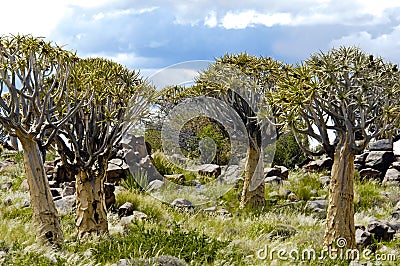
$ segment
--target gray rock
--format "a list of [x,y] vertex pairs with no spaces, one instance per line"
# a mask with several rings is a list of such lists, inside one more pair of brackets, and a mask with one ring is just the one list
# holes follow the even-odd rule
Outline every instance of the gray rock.
[[325,186],[329,186],[331,178],[330,176],[324,176],[320,177],[320,182],[325,188]]
[[[186,262],[175,257],[166,255],[162,255],[164,256],[155,257],[148,259],[134,259],[132,263],[132,265],[149,266],[187,266]],[[114,265],[117,266],[119,265]]]
[[371,151],[368,155],[366,159],[365,166],[371,168],[378,170],[383,172],[386,171],[394,160],[395,159],[394,154],[392,151]]
[[158,190],[163,187],[164,183],[164,181],[158,180],[154,180],[150,182],[147,187],[146,190],[149,192]]
[[213,206],[208,208],[203,209],[204,212],[207,213],[212,213],[216,211],[217,210],[217,206]]
[[4,190],[9,190],[11,189],[13,184],[11,183],[13,182],[3,182],[1,185],[1,189]]
[[364,165],[366,159],[369,153],[370,152],[365,152],[363,153],[355,156],[354,163],[357,164]]
[[182,198],[178,198],[174,200],[171,204],[172,207],[182,208],[186,208],[191,209],[189,208],[194,208],[194,206],[191,202],[186,199]]
[[134,220],[144,220],[148,218],[148,217],[145,213],[138,211],[133,211],[131,215],[122,217],[120,220],[121,225],[125,227],[129,226]]
[[272,167],[274,168],[265,168],[264,171],[264,177],[280,176],[281,174],[281,169],[277,167]]
[[368,179],[373,179],[380,178],[382,176],[382,172],[378,170],[370,168],[366,168],[359,171],[360,177]]
[[357,247],[366,247],[371,244],[372,244],[372,237],[371,233],[365,231],[361,229],[356,229],[355,238],[356,239],[356,243]]
[[383,183],[392,182],[400,182],[400,171],[396,169],[391,168],[389,169],[388,169],[386,173],[384,178]]
[[393,151],[393,144],[390,140],[386,139],[381,139],[383,140],[372,141],[369,143],[368,148],[371,151]]
[[277,185],[281,184],[282,179],[280,177],[276,176],[267,176],[269,177],[265,177],[264,182],[266,183],[273,184],[277,184]]
[[394,162],[393,162],[391,166],[391,168],[393,168],[400,171],[400,162],[398,161]]
[[216,214],[221,216],[228,217],[232,217],[232,214],[227,210],[223,208],[220,208],[222,209],[216,211]]
[[314,189],[310,191],[310,196],[313,197],[318,197],[318,191]]
[[125,259],[121,259],[117,262],[117,266],[129,266],[133,265],[128,261],[130,260]]
[[29,191],[29,185],[27,179],[25,179],[21,182],[20,186],[20,190],[23,192],[25,192]]
[[393,229],[383,222],[382,221],[378,221],[374,220],[376,221],[371,221],[367,226],[367,230],[368,232],[373,234],[375,239],[380,240],[385,240],[385,241],[393,239],[395,232]]
[[76,193],[76,189],[75,187],[67,186],[62,190],[62,195],[63,197],[73,195]]
[[10,198],[6,198],[2,203],[4,206],[8,206],[12,205],[12,200]]
[[60,188],[50,188],[50,191],[54,199],[56,197],[62,196],[62,189]]
[[124,204],[119,207],[118,212],[119,217],[129,216],[132,215],[135,208],[133,204],[129,202],[125,202]]
[[76,205],[76,196],[74,195],[70,195],[72,196],[67,196],[58,200],[55,200],[54,203],[56,207],[60,214],[66,214],[72,212],[74,208]]
[[305,209],[311,211],[315,211],[316,209],[320,209],[325,210],[327,208],[328,204],[328,200],[310,200],[309,202],[308,200],[305,206]]
[[289,169],[284,166],[275,166],[275,167],[280,169],[281,171],[281,173],[279,177],[283,179],[283,180],[287,180],[289,176]]
[[48,183],[49,183],[49,187],[52,188],[56,188],[60,186],[58,184],[57,181],[53,180],[49,180]]
[[221,175],[221,168],[219,165],[213,164],[202,164],[204,165],[200,165],[195,168],[197,172],[201,175],[219,177],[217,176]]
[[306,170],[311,171],[316,171],[331,170],[333,164],[333,160],[331,158],[327,157],[321,159],[309,162],[309,163],[302,167]]

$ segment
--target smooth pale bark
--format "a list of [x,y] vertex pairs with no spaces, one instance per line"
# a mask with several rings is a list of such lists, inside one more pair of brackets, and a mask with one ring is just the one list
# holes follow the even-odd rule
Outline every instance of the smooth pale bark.
[[250,145],[247,152],[247,158],[245,168],[245,173],[243,187],[240,204],[240,208],[250,207],[251,208],[261,208],[265,206],[265,188],[263,180],[257,184],[258,179],[263,177],[257,175],[262,175],[262,162],[259,166],[260,152],[254,146]]
[[33,220],[37,233],[38,239],[43,243],[47,243],[57,245],[61,244],[63,241],[63,235],[58,216],[57,210],[56,210],[44,168],[41,153],[38,144],[34,140],[27,138],[19,137],[23,150],[25,168],[30,194],[30,200],[33,213]]
[[353,200],[354,196],[354,158],[355,156],[353,151],[346,142],[343,147],[337,149],[334,156],[334,162],[332,170],[329,193],[329,204],[326,222],[326,227],[324,239],[324,246],[329,247],[337,243],[339,238],[345,238],[347,243],[346,248],[356,248],[355,236],[354,215],[354,204]]
[[83,171],[78,173],[76,181],[76,224],[78,231],[78,237],[81,238],[87,235],[96,234],[104,234],[108,232],[107,216],[104,189],[104,183],[105,175],[99,176],[92,175],[90,179],[85,172]]

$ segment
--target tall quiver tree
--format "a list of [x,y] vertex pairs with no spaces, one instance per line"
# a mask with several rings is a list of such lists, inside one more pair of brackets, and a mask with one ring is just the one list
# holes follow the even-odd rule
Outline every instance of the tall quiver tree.
[[[262,150],[266,147],[262,147],[263,138],[270,141],[264,144],[271,144],[276,139],[276,132],[271,132],[272,127],[270,121],[262,124],[261,117],[267,117],[264,113],[272,110],[265,108],[268,104],[268,100],[265,96],[265,92],[273,89],[280,74],[283,64],[269,57],[258,57],[250,55],[246,53],[227,55],[227,54],[220,58],[217,58],[215,63],[209,66],[209,68],[201,72],[199,77],[195,85],[189,88],[181,87],[172,87],[164,89],[162,104],[168,108],[168,103],[176,103],[183,99],[192,97],[201,96],[213,97],[224,102],[237,114],[244,126],[246,131],[246,138],[249,144],[246,156],[246,162],[244,168],[244,179],[240,201],[240,207],[261,208],[265,206],[265,189],[263,179],[263,157]],[[218,108],[210,106],[211,109],[214,108],[216,112],[216,117],[221,117],[222,113],[218,112]]]
[[43,165],[44,161],[44,152],[56,133],[58,128],[69,119],[79,107],[73,108],[67,108],[66,112],[56,115],[55,112],[62,102],[68,102],[68,91],[66,85],[71,66],[76,59],[75,55],[53,44],[31,36],[21,36],[6,36],[0,37],[0,84],[1,88],[0,103],[0,122],[10,135],[18,138],[22,146],[27,180],[29,185],[31,205],[33,212],[33,218],[38,238],[44,242],[58,244],[63,241],[63,235]]
[[[276,106],[280,109],[279,119],[286,121],[288,126],[292,129],[295,135],[304,134],[320,142],[327,153],[332,154],[334,159],[329,192],[329,203],[324,242],[324,246],[331,246],[340,238],[346,239],[348,248],[355,248],[354,207],[353,199],[354,177],[354,158],[356,153],[363,151],[370,140],[379,136],[384,132],[392,129],[399,119],[400,110],[399,101],[400,97],[399,82],[399,75],[397,66],[390,63],[385,63],[382,59],[367,55],[358,48],[352,47],[342,47],[328,52],[315,54],[303,64],[294,68],[288,67],[286,74],[279,85],[279,89],[272,95]],[[311,155],[317,155],[304,147],[305,151]]]
[[[138,73],[109,60],[98,58],[82,59],[72,70],[68,84],[78,92],[82,92],[87,88],[92,92],[92,96],[87,102],[62,130],[57,138],[57,144],[63,163],[76,173],[76,224],[80,238],[86,235],[108,233],[104,188],[104,183],[109,159],[113,153],[113,149],[122,137],[123,133],[131,127],[148,109],[148,99],[154,91],[140,78]],[[71,100],[72,105],[81,102],[81,93],[76,93]]]

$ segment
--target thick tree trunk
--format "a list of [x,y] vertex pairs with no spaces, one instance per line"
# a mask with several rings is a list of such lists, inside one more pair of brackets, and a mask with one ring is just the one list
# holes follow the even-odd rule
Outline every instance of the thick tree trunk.
[[261,208],[265,206],[265,188],[263,180],[263,165],[262,161],[259,163],[260,160],[262,160],[260,153],[256,148],[250,145],[247,153],[247,159],[245,167],[245,173],[243,187],[240,204],[240,208],[248,207],[253,208]]
[[56,210],[44,168],[41,153],[35,140],[19,137],[23,150],[24,160],[27,179],[29,187],[31,205],[33,213],[33,219],[36,230],[37,230],[38,238],[41,242],[58,245],[63,242],[63,233],[59,222],[57,210]]
[[[354,194],[354,153],[350,146],[346,142],[343,147],[337,149],[334,156],[334,162],[332,170],[332,175],[330,183],[329,196],[329,204],[326,222],[326,227],[324,241],[324,246],[329,247],[338,243],[337,241],[341,238],[346,240],[346,248],[356,248],[355,237],[354,214],[354,204],[353,200]],[[341,243],[338,247],[344,247]]]
[[76,225],[78,229],[78,237],[81,238],[86,235],[97,234],[104,234],[108,232],[107,216],[106,209],[104,189],[104,181],[105,175],[98,176],[94,175],[89,178],[84,171],[80,171],[77,176],[76,185]]

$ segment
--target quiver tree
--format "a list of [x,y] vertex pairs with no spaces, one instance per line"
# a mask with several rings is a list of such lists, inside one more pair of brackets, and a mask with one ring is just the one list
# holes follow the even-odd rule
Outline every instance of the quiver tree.
[[55,111],[60,107],[61,103],[68,102],[68,88],[66,84],[71,66],[76,60],[75,55],[57,46],[42,39],[29,36],[2,36],[0,40],[0,84],[1,88],[0,101],[0,123],[12,137],[16,136],[22,144],[26,174],[29,186],[34,225],[37,231],[37,235],[40,240],[53,244],[60,244],[63,240],[63,236],[43,165],[46,149],[50,144],[57,131],[80,107],[80,103],[76,104],[75,108],[68,106],[64,112],[56,115]]
[[[241,208],[247,207],[258,208],[265,206],[265,189],[263,179],[263,152],[268,144],[273,143],[276,137],[275,129],[269,121],[261,121],[263,117],[268,117],[263,113],[271,111],[268,107],[268,101],[265,97],[265,92],[274,88],[276,81],[280,74],[283,64],[270,58],[250,56],[246,53],[234,55],[226,55],[217,59],[215,63],[209,66],[209,68],[201,72],[199,77],[195,85],[189,88],[179,87],[171,87],[164,90],[163,106],[169,107],[168,103],[175,103],[182,99],[199,96],[206,96],[215,98],[222,101],[230,107],[238,116],[245,127],[248,143],[246,162],[244,169],[244,179],[240,204]],[[218,107],[212,106],[209,108],[214,108],[216,113],[215,117],[221,117],[222,113],[218,111]],[[263,138],[270,141],[263,144]]]
[[[148,99],[152,94],[152,89],[139,77],[139,73],[129,70],[121,65],[105,59],[97,58],[80,60],[73,68],[67,84],[78,92],[83,92],[87,87],[93,96],[86,102],[86,107],[80,109],[68,123],[64,125],[57,139],[58,150],[64,164],[76,174],[76,223],[79,238],[91,233],[99,234],[108,232],[104,187],[104,183],[109,159],[113,153],[113,149],[120,140],[124,132],[130,129],[147,110],[148,104]],[[71,95],[71,104],[78,104],[81,100],[81,93]]]
[[[329,203],[325,233],[324,246],[330,246],[341,237],[346,239],[348,248],[355,248],[354,207],[353,199],[354,173],[354,158],[356,153],[363,151],[370,140],[379,136],[384,132],[392,129],[399,120],[400,109],[399,102],[399,75],[397,66],[390,63],[385,63],[382,59],[364,54],[360,49],[353,47],[343,47],[324,53],[315,54],[302,65],[287,68],[277,91],[272,94],[276,107],[280,110],[279,119],[286,122],[297,138],[302,133],[322,143],[323,150],[334,158],[329,193]],[[303,147],[304,151],[311,155],[320,155],[323,151],[315,153]]]

